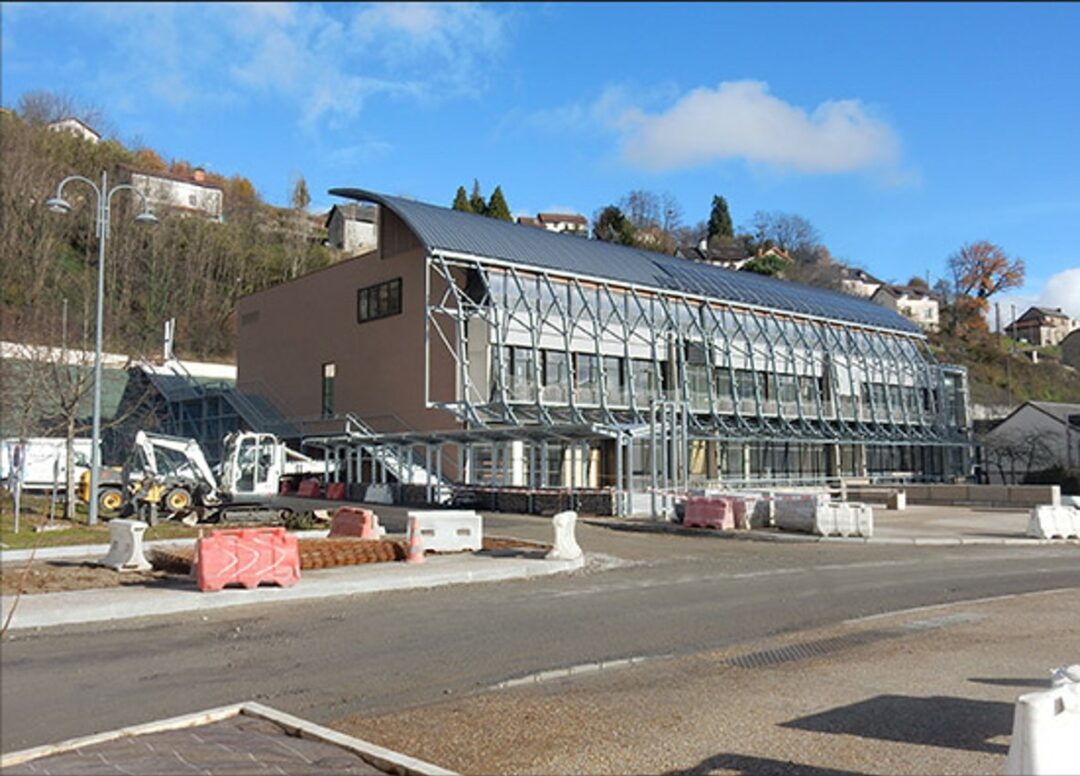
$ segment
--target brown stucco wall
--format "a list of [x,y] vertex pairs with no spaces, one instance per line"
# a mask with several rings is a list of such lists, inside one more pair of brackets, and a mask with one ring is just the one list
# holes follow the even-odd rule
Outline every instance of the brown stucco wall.
[[[381,248],[241,299],[237,305],[238,388],[268,397],[288,417],[316,418],[321,410],[322,365],[328,362],[336,363],[334,409],[336,413],[354,412],[380,431],[449,429],[459,427],[449,414],[424,407],[424,251],[413,235],[393,214],[382,208]],[[357,324],[357,289],[400,277],[402,281],[402,314]],[[432,394],[436,399],[454,395],[455,376],[448,353],[432,342]],[[403,422],[388,418],[396,414]]]

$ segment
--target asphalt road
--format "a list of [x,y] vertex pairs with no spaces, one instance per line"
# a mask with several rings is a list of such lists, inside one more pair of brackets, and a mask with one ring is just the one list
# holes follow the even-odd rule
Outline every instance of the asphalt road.
[[[253,607],[13,634],[0,646],[0,751],[8,751],[243,700],[256,700],[321,723],[355,713],[387,712],[481,690],[506,680],[593,661],[666,654],[685,655],[799,629],[918,606],[1040,590],[1080,587],[1079,547],[921,547],[759,543],[664,535],[631,534],[585,525],[578,533],[582,545],[601,558],[573,575],[509,583],[475,585]],[[501,517],[488,531],[540,539],[550,532],[549,522]]]

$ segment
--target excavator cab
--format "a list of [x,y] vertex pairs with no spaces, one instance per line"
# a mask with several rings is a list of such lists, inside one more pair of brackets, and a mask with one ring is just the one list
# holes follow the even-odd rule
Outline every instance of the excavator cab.
[[272,496],[277,494],[280,480],[284,471],[284,448],[275,435],[251,432],[235,432],[226,437],[222,465],[222,490],[235,498],[250,496]]

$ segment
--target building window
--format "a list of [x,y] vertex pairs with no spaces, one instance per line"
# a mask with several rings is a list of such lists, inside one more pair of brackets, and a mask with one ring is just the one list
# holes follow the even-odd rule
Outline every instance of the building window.
[[321,417],[331,417],[334,413],[334,384],[336,369],[335,362],[322,364]]
[[358,323],[362,323],[399,314],[402,312],[401,286],[402,280],[398,278],[358,290],[357,301],[357,317]]

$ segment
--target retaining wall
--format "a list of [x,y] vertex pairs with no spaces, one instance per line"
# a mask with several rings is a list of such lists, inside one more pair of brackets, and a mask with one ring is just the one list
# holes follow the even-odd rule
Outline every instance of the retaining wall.
[[906,484],[870,486],[847,485],[848,500],[874,500],[874,492],[889,488],[906,492],[907,504],[942,505],[961,505],[1027,508],[1039,505],[1059,505],[1061,501],[1060,485],[962,485],[940,484]]

